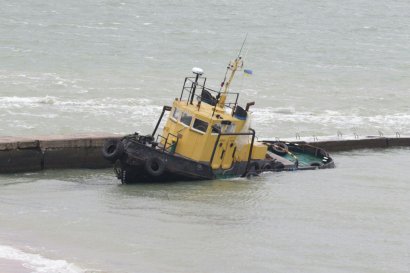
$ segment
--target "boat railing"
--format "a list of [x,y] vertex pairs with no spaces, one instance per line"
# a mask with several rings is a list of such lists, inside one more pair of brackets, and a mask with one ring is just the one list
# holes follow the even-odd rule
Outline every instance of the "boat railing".
[[152,137],[154,137],[157,130],[161,122],[164,115],[165,111],[171,111],[172,107],[168,106],[163,106],[163,109],[159,119],[158,120],[156,125],[152,134]]
[[[163,135],[158,134],[156,140],[157,143],[161,143],[162,142],[158,140],[160,139],[164,141],[163,143],[164,143],[162,147],[159,148],[161,148],[163,153],[168,152],[172,153],[175,152],[179,139],[179,137],[171,133],[168,133],[167,137],[161,136]],[[176,141],[169,142],[170,135],[176,139]]]
[[[222,93],[223,92],[214,90],[205,86],[206,82],[206,77],[199,77],[197,82],[195,77],[186,77],[183,86],[180,96],[179,101],[186,100],[187,104],[189,104],[193,95],[197,102],[198,101],[204,102],[214,106],[218,104]],[[232,114],[237,105],[239,98],[239,92],[225,92],[226,100],[224,104],[225,107],[232,109]],[[209,101],[205,100],[203,96],[207,91],[213,98],[208,98],[214,102],[210,104]]]
[[244,173],[243,176],[245,176],[248,171],[250,164],[253,148],[255,137],[255,130],[254,130],[251,128],[249,128],[249,132],[239,133],[224,133],[220,132],[217,137],[211,156],[209,164],[211,167],[212,165],[216,151],[217,148],[220,141],[221,136],[252,136],[247,162],[247,165]]

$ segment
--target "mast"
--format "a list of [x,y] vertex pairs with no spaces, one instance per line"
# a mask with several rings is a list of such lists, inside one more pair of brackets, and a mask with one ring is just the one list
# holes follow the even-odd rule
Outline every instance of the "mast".
[[242,57],[238,56],[233,62],[231,62],[227,68],[227,70],[231,72],[229,78],[227,82],[223,82],[224,88],[221,94],[218,105],[219,107],[224,108],[224,106],[226,99],[227,93],[229,89],[230,85],[233,80],[235,74],[237,70],[243,66],[243,64]]
[[[246,41],[247,37],[247,33],[243,42],[237,57],[233,62],[230,62],[227,68],[227,73],[226,73],[224,81],[222,83],[221,88],[224,87],[219,100],[218,105],[220,108],[224,108],[224,106],[226,99],[227,93],[231,83],[237,70],[243,67],[243,61],[241,55],[242,50]],[[227,82],[226,81],[226,76],[228,72],[229,70],[231,73]]]

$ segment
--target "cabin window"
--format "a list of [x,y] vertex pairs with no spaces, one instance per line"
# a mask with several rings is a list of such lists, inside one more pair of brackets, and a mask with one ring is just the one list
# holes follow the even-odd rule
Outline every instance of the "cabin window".
[[178,121],[181,115],[181,111],[179,109],[175,108],[174,113],[173,111],[172,119],[176,121]]
[[188,126],[190,126],[192,120],[192,116],[185,112],[182,112],[182,113],[181,117],[180,122]]
[[199,119],[195,119],[194,123],[192,127],[192,128],[196,130],[204,133],[206,132],[208,127],[208,123]]

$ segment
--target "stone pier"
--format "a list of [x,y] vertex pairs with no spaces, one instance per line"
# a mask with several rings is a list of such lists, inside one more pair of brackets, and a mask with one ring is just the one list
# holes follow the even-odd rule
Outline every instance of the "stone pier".
[[9,173],[35,171],[46,169],[86,168],[107,168],[112,165],[102,157],[101,149],[105,141],[112,139],[119,139],[122,135],[108,134],[78,134],[78,135],[30,137],[0,137],[0,173]]

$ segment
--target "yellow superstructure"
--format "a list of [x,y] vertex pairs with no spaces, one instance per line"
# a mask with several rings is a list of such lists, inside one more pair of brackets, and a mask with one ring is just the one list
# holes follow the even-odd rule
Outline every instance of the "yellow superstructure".
[[[252,154],[250,158],[256,160],[265,158],[268,146],[251,141],[249,130],[246,118],[238,118],[233,114],[236,107],[236,102],[231,110],[225,103],[227,93],[227,88],[217,96],[217,102],[211,104],[201,100],[201,96],[195,95],[195,90],[198,84],[199,74],[196,79],[191,86],[189,93],[188,99],[184,100],[182,93],[180,99],[175,99],[172,106],[170,113],[162,132],[160,144],[166,149],[177,155],[188,158],[195,161],[207,163],[212,162],[212,169],[228,169],[232,167],[235,162],[248,162],[250,150],[252,150]],[[232,66],[231,76],[226,84],[226,88],[230,85],[234,73],[239,66],[240,58],[235,60]],[[206,88],[202,86],[202,93]]]

